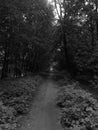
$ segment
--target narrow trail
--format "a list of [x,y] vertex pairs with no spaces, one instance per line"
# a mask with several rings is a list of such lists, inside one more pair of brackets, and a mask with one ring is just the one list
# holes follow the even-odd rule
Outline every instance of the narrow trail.
[[60,125],[58,121],[59,113],[59,111],[56,105],[56,101],[55,100],[57,96],[58,89],[56,84],[51,81],[46,81],[45,83],[40,86],[40,89],[38,95],[36,97],[31,110],[29,114],[26,118],[21,127],[19,130],[60,130]]

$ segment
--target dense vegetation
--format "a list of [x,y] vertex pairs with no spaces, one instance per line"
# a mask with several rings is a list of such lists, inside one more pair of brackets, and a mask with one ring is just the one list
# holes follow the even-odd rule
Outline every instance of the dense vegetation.
[[43,70],[49,69],[50,66],[56,66],[58,70],[67,69],[71,70],[76,75],[90,75],[94,76],[97,75],[98,67],[98,63],[97,59],[98,55],[97,51],[98,49],[97,42],[98,44],[98,5],[97,0],[81,0],[77,1],[73,0],[53,0],[50,4],[45,0],[31,0],[27,1],[27,0],[18,1],[4,0],[0,6],[0,58],[1,74],[1,78],[6,78],[4,77],[12,76],[16,77],[21,75],[25,75],[28,72],[39,72]]
[[23,116],[27,114],[29,111],[35,96],[35,95],[37,92],[39,84],[43,83],[42,82],[42,80],[39,76],[35,76],[31,77],[29,75],[28,77],[11,80],[2,81],[0,84],[0,129],[3,130],[13,130],[17,128],[21,124],[19,124]]
[[60,118],[60,122],[62,126],[63,130],[97,130],[98,128],[98,100],[90,93],[82,89],[81,88],[78,82],[73,82],[72,84],[68,83],[62,86],[61,87],[57,101],[57,104],[61,110]]
[[[27,75],[39,73],[45,71],[53,71],[65,72],[66,70],[74,77],[79,80],[86,81],[97,88],[98,84],[98,0],[53,0],[49,3],[45,0],[1,0],[0,3],[0,78],[1,76],[0,84],[2,89],[2,86],[6,86],[5,91],[4,89],[0,91],[0,123],[2,128],[7,129],[11,129],[11,127],[15,127],[15,123],[19,116],[18,115],[26,112],[26,106],[31,99],[32,95],[32,88],[33,80],[24,77],[23,79],[14,79],[17,77],[22,77]],[[66,128],[78,130],[96,130],[98,126],[98,104],[97,100],[93,98],[90,94],[80,89],[78,84],[73,84],[63,88],[62,93],[59,98],[58,105],[62,108],[61,123],[64,129]],[[7,82],[4,84],[5,80]],[[10,80],[7,79],[10,78]]]
[[[20,1],[14,0],[15,1],[7,0],[2,0],[0,6],[0,62],[2,70],[1,77],[2,78],[4,78],[8,76],[8,74],[15,76],[21,76],[19,75],[24,74],[28,71],[32,72],[41,70],[43,67],[42,62],[44,65],[44,60],[47,60],[49,49],[50,51],[49,46],[51,46],[51,42],[50,44],[51,38],[50,29],[52,26],[52,19],[53,15],[51,6],[47,6],[47,5],[46,1],[40,0],[34,1],[36,0],[24,0]],[[46,64],[43,66],[47,66]]]
[[[61,43],[63,49],[64,49],[66,61],[69,67],[73,69],[74,69],[75,74],[80,73],[84,74],[85,75],[93,75],[97,74],[98,69],[97,58],[98,54],[97,56],[98,45],[97,47],[98,39],[98,4],[97,0],[81,0],[77,1],[73,0],[64,0],[60,1],[58,0],[54,0],[56,9],[56,12],[58,12],[58,17],[59,19],[57,23],[58,24],[57,28],[59,36],[58,41],[59,39],[59,44]],[[60,10],[59,12],[57,5],[58,7],[59,5]]]

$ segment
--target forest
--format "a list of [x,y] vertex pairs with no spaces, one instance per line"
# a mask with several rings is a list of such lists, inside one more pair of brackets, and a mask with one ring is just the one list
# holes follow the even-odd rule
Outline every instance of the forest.
[[[20,120],[25,116],[27,116],[30,110],[33,111],[32,104],[38,104],[35,106],[41,107],[45,107],[45,112],[46,114],[46,107],[43,102],[47,102],[47,109],[51,109],[50,106],[53,107],[54,112],[49,110],[48,111],[55,114],[57,108],[60,109],[60,113],[59,120],[62,130],[98,130],[98,63],[98,0],[0,0],[0,130],[29,130],[29,128],[18,128],[21,123],[19,125]],[[47,97],[43,96],[46,100],[41,103],[36,101],[36,96],[42,97],[40,93],[46,93]],[[53,130],[53,128],[44,126],[45,128],[39,129],[42,124],[39,124],[39,128],[32,127],[30,130]],[[52,100],[56,103],[56,107],[51,103],[48,107],[48,100],[50,103]],[[61,130],[58,127],[54,129],[55,130]],[[54,97],[56,94],[56,101],[54,101]],[[45,114],[39,113],[43,116]],[[37,114],[36,117],[40,118]],[[53,99],[49,98],[53,96]],[[47,122],[51,123],[49,120]],[[36,111],[33,113],[37,113]]]

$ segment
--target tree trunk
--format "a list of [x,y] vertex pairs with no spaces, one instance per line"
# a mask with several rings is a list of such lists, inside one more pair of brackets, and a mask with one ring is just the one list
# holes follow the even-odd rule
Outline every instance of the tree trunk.
[[64,51],[66,64],[67,67],[71,65],[70,64],[68,53],[67,44],[66,34],[64,29],[63,27],[62,34],[62,40],[64,48]]
[[94,30],[92,24],[91,26],[91,41],[92,49],[93,51],[95,46],[94,39]]
[[93,53],[95,46],[95,41],[94,43],[95,39],[94,32],[93,20],[91,16],[90,19],[90,29],[89,29],[91,36],[91,52]]
[[8,73],[8,54],[7,49],[5,49],[5,53],[4,57],[3,66],[2,70],[1,79],[6,78]]
[[21,75],[21,70],[19,64],[18,66],[19,60],[19,59],[18,55],[15,55],[14,70],[14,76],[16,77],[20,77]]
[[97,37],[97,41],[98,39],[98,19],[97,17],[96,25]]
[[98,0],[95,0],[96,12],[96,27],[97,39],[98,41]]

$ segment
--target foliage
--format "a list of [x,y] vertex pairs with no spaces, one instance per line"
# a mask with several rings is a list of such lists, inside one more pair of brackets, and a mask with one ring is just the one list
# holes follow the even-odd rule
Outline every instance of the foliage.
[[[0,6],[0,14],[2,11],[2,14],[0,16],[0,46],[1,50],[0,51],[2,55],[3,59],[3,61],[1,61],[3,69],[2,70],[2,78],[5,77],[7,77],[7,75],[9,68],[9,64],[13,65],[15,69],[14,68],[14,72],[16,69],[15,75],[17,75],[17,70],[25,71],[28,66],[26,66],[26,61],[30,60],[31,61],[32,59],[33,65],[31,66],[34,66],[39,63],[36,63],[36,60],[40,59],[39,55],[44,51],[45,54],[49,50],[51,43],[51,36],[50,36],[52,24],[52,19],[53,15],[51,6],[46,4],[48,3],[44,0],[24,0],[20,1],[14,0],[15,1],[8,0],[4,0]],[[33,56],[29,58],[31,59],[26,59],[30,56],[28,55],[32,55]],[[37,51],[36,49],[37,47]],[[40,53],[39,51],[40,49]]]
[[37,93],[38,86],[41,82],[41,78],[37,76],[35,77],[33,77],[33,79],[29,77],[24,77],[26,78],[19,79],[12,81],[6,81],[6,83],[2,82],[0,85],[1,92],[0,93],[0,128],[7,130],[11,130],[16,128],[19,124],[18,124],[20,119],[21,119],[23,115],[28,113],[31,105],[32,100],[34,99],[35,93],[36,91]]
[[[68,66],[70,66],[70,69],[76,69],[76,74],[78,71],[86,74],[88,73],[91,75],[93,72],[93,76],[98,70],[98,63],[97,59],[98,55],[98,45],[97,47],[98,39],[98,2],[95,0],[94,2],[93,0],[89,1],[81,0],[77,1],[73,0],[61,0],[63,1],[58,0],[54,0],[55,10],[58,19],[57,22],[57,26],[56,24],[57,31],[55,32],[59,32],[59,33],[56,38],[58,41],[60,45],[58,46],[63,46],[63,50],[65,54],[65,58],[68,63]],[[59,5],[59,9],[58,7]]]
[[98,128],[98,101],[93,97],[91,93],[87,92],[86,91],[81,89],[80,87],[79,89],[79,84],[77,83],[75,83],[71,85],[63,86],[63,89],[62,87],[61,92],[58,98],[57,105],[61,108],[61,112],[62,111],[60,120],[61,124],[64,129],[73,130],[97,130]]

